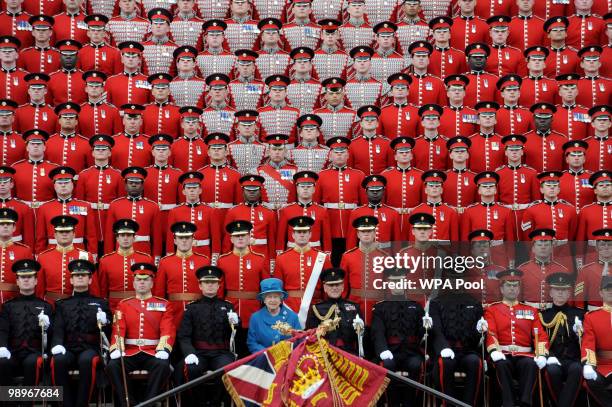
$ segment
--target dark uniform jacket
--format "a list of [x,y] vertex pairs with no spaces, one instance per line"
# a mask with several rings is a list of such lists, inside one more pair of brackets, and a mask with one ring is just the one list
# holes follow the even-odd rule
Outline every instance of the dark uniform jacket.
[[48,335],[51,335],[51,330],[53,326],[52,315],[52,308],[49,303],[33,295],[20,295],[5,303],[0,314],[0,347],[7,347],[12,354],[17,357],[24,357],[30,353],[40,353],[42,340],[41,329],[38,320],[38,316],[42,310],[50,318],[51,328],[49,328]]
[[419,345],[424,332],[422,325],[422,318],[424,314],[423,306],[416,302],[403,299],[394,300],[392,297],[391,299],[380,302],[374,305],[371,329],[372,340],[374,345],[375,354],[379,354],[386,350],[390,350],[394,355],[408,351],[416,352],[420,353]]
[[456,351],[471,352],[469,351],[479,352],[479,347],[480,335],[476,329],[477,322],[483,315],[483,310],[482,305],[469,295],[463,293],[461,294],[446,294],[439,297],[430,303],[430,315],[433,321],[433,348],[436,354],[439,354],[442,349],[450,348]]
[[325,320],[334,318],[336,314],[337,309],[339,313],[340,321],[338,328],[326,334],[325,339],[331,344],[351,353],[356,353],[357,347],[357,334],[353,327],[353,321],[357,315],[360,315],[360,307],[357,303],[340,298],[338,299],[328,299],[312,306],[307,318],[306,325],[306,329],[316,328],[319,324]]
[[585,311],[566,304],[560,307],[554,305],[550,308],[540,313],[541,321],[549,336],[549,356],[553,356],[560,360],[568,360],[579,361],[581,356],[579,338],[573,330],[576,316],[582,321],[584,320]]

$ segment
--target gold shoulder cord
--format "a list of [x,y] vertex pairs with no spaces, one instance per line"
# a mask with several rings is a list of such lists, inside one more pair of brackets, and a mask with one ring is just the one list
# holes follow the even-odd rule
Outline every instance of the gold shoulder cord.
[[[567,316],[562,312],[558,312],[549,324],[545,322],[541,313],[539,315],[542,325],[546,328],[550,338],[550,343],[554,342],[556,336],[560,327],[565,325],[567,330],[568,335],[569,337],[569,328],[567,324]],[[550,333],[550,329],[554,329],[552,335]]]
[[333,304],[325,316],[322,316],[318,311],[315,304],[312,307],[313,311],[315,315],[319,320],[324,321],[330,319],[331,319],[332,315],[336,310],[337,306],[337,304]]

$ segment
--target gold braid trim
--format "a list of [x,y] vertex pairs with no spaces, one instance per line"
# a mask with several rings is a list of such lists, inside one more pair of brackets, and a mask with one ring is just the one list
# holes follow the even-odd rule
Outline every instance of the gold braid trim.
[[[539,314],[540,320],[542,324],[547,330],[547,332],[550,338],[550,343],[553,343],[560,327],[565,326],[569,337],[569,327],[567,323],[567,316],[562,312],[558,312],[549,324],[545,322],[541,313]],[[550,329],[554,329],[552,335],[550,333]]]
[[322,321],[324,321],[330,319],[336,310],[337,308],[337,304],[333,304],[325,315],[323,316],[319,313],[315,305],[312,306],[313,312],[318,319]]

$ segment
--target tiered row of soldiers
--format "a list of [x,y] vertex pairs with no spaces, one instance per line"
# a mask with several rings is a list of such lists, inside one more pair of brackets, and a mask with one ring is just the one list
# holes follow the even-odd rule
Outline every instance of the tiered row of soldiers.
[[[3,275],[13,274],[14,284],[2,284],[3,294],[15,295],[3,304],[0,314],[0,379],[7,386],[19,374],[26,385],[41,384],[50,369],[52,384],[65,386],[65,405],[85,405],[97,386],[104,384],[104,367],[115,393],[115,403],[124,405],[135,396],[126,394],[125,383],[131,383],[129,372],[145,369],[148,373],[144,398],[158,395],[171,377],[170,363],[175,365],[173,379],[177,385],[232,362],[238,354],[246,354],[245,337],[249,352],[255,352],[284,338],[270,327],[279,320],[300,328],[295,312],[306,307],[305,329],[310,329],[329,319],[338,319],[338,327],[326,337],[332,344],[431,385],[472,405],[491,399],[495,386],[482,379],[494,375],[499,383],[502,406],[532,405],[536,380],[546,390],[545,396],[557,405],[570,406],[585,402],[580,392],[584,380],[591,401],[605,407],[610,404],[612,283],[607,271],[612,257],[612,229],[595,231],[597,260],[575,274],[553,259],[556,243],[553,230],[543,229],[532,232],[532,259],[513,270],[491,263],[495,257],[492,232],[478,229],[469,234],[471,255],[486,259],[484,267],[461,272],[424,267],[410,274],[401,269],[386,269],[382,275],[372,267],[376,257],[389,255],[375,239],[380,225],[375,216],[360,216],[353,221],[359,247],[344,254],[341,268],[330,267],[329,255],[309,247],[315,220],[304,215],[290,219],[295,247],[279,256],[271,279],[265,256],[250,249],[252,223],[238,219],[227,226],[233,250],[219,257],[215,267],[206,256],[193,253],[197,226],[183,221],[172,226],[177,253],[163,258],[156,268],[149,255],[133,250],[139,224],[129,219],[118,220],[113,227],[120,248],[94,265],[90,254],[73,246],[78,219],[61,215],[52,220],[58,247],[32,260],[29,249],[10,240],[19,216],[12,209],[1,209],[0,218]],[[439,255],[452,250],[431,239],[437,221],[428,213],[414,213],[409,218],[415,242],[399,253],[412,256]],[[481,290],[447,290],[405,289],[404,280],[435,277],[485,282]],[[61,258],[68,268],[62,285],[71,295],[46,296],[47,302],[37,295],[46,275],[60,268],[49,268],[49,258]],[[280,291],[285,303],[275,316],[261,315],[262,294]],[[410,405],[416,399],[414,391],[391,387],[387,395],[390,406]],[[210,394],[209,405],[219,406],[224,397],[220,386]],[[454,373],[465,372],[465,380],[459,383]],[[71,381],[72,370],[78,370],[78,382]],[[318,288],[303,286],[313,278]],[[388,288],[375,285],[382,277]],[[586,313],[589,303],[600,306]],[[514,391],[513,379],[519,382],[519,392]],[[188,404],[196,398],[183,395]],[[107,285],[111,291],[98,296]],[[487,361],[495,368],[487,372]],[[590,297],[581,296],[588,288]]]

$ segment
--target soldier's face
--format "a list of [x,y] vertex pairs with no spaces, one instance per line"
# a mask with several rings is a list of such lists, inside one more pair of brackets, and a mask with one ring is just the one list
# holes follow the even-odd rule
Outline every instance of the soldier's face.
[[250,242],[250,238],[249,234],[243,234],[241,235],[231,236],[230,239],[233,245],[236,249],[242,249],[246,248],[249,244]]
[[[253,124],[249,125],[245,125],[240,123],[239,122],[238,127],[239,134],[245,137],[249,138],[254,136],[256,132],[256,126]],[[281,99],[284,100],[284,99],[285,98]]]
[[151,94],[152,94],[156,101],[163,102],[167,100],[170,93],[170,89],[169,87],[165,87],[159,88],[154,86],[151,90]]
[[450,38],[450,30],[446,29],[439,29],[433,31],[433,36],[434,40],[436,43],[445,44],[449,42]]
[[303,60],[298,60],[294,63],[293,67],[294,67],[296,73],[303,74],[310,73],[312,69],[312,65],[311,61],[306,59],[301,59]]
[[488,128],[495,126],[496,122],[496,116],[494,115],[479,115],[478,117],[478,121],[481,127]]
[[416,242],[425,242],[429,241],[433,232],[433,229],[429,228],[412,228],[412,235],[413,235]]
[[223,43],[224,37],[223,33],[219,32],[219,33],[215,32],[214,34],[210,32],[205,36],[206,40],[206,44],[208,48],[212,48],[216,49],[221,47]]
[[41,43],[47,43],[51,37],[52,31],[53,30],[47,29],[33,29],[32,31],[32,35],[35,41]]
[[169,24],[165,23],[152,23],[151,25],[151,29],[152,35],[158,37],[162,37],[166,36],[169,31]]
[[136,11],[136,2],[133,0],[120,0],[119,3],[119,7],[121,11],[122,12],[126,14],[130,14]]
[[64,5],[65,5],[68,10],[74,10],[78,9],[81,5],[82,4],[82,0],[63,0]]
[[576,9],[579,10],[590,10],[593,4],[593,0],[574,0],[574,4]]
[[13,234],[16,228],[15,223],[3,222],[4,223],[0,223],[0,237],[2,240],[6,240],[10,238]]
[[91,283],[92,280],[89,274],[79,274],[77,275],[71,275],[70,280],[71,283],[75,291],[80,292],[86,291]]
[[26,149],[28,152],[29,158],[34,159],[32,160],[37,160],[41,159],[44,155],[45,150],[46,148],[44,143],[38,143],[28,142],[26,145]]
[[11,64],[13,63],[17,60],[18,56],[16,50],[12,49],[3,49],[0,53],[0,61],[4,64]]
[[343,281],[338,283],[327,283],[323,284],[323,287],[324,291],[328,298],[335,299],[340,297],[343,291],[344,287]]
[[193,10],[195,4],[195,0],[180,0],[178,1],[177,2],[177,8],[180,13],[182,13],[187,14]]
[[561,27],[556,27],[558,28],[551,29],[548,34],[548,38],[549,37],[551,41],[562,41],[566,39],[567,35],[567,31],[566,29]]
[[182,128],[185,135],[187,135],[191,136],[197,134],[199,130],[199,121],[183,120],[181,122],[181,128]]
[[139,132],[140,128],[142,124],[142,117],[139,115],[134,115],[134,116],[125,114],[123,117],[124,130],[129,133],[132,134]]
[[475,0],[459,0],[459,7],[461,11],[464,15],[471,15],[473,12],[475,8],[476,3]]
[[337,30],[330,33],[324,30],[323,29],[321,35],[322,41],[324,46],[331,47],[335,47],[339,38],[339,34]]
[[0,197],[5,197],[10,194],[11,191],[14,186],[14,182],[10,179],[3,179],[1,180],[0,181]]
[[73,182],[55,182],[54,185],[54,189],[57,195],[62,197],[66,196],[70,196],[73,192],[74,186]]
[[34,276],[17,276],[16,281],[16,283],[19,288],[21,293],[24,294],[29,294],[33,292],[36,286],[37,282],[37,278],[33,275]]
[[350,18],[358,19],[362,18],[365,12],[365,3],[358,3],[350,2],[347,8],[348,15],[349,13]]
[[238,64],[236,65],[238,69],[237,68],[240,77],[246,78],[250,78],[254,76],[255,69],[255,65],[254,63],[251,63],[247,64]]
[[478,192],[481,197],[494,197],[497,192],[497,187],[494,185],[488,186],[490,185],[480,185],[478,188]]
[[285,157],[285,153],[286,151],[284,146],[278,147],[280,146],[270,146],[269,149],[269,156],[271,161],[276,162],[281,162]]
[[567,303],[568,300],[570,296],[570,289],[568,288],[559,288],[551,287],[550,290],[550,295],[552,299],[553,304],[557,306],[562,306]]
[[138,181],[128,180],[127,182],[126,180],[125,188],[128,195],[132,196],[136,196],[141,195],[144,188],[144,184],[142,181]]
[[547,259],[552,255],[553,247],[552,240],[537,240],[533,242],[532,252],[537,259]]
[[280,39],[280,34],[278,30],[264,30],[262,34],[262,41],[265,46],[270,47],[275,47],[278,43]]
[[578,155],[569,154],[567,155],[566,156],[566,163],[572,168],[581,168],[584,164],[586,159],[584,154]]
[[412,151],[410,150],[408,151],[396,151],[395,156],[394,156],[398,164],[405,166],[409,165],[413,157]]
[[602,181],[597,183],[594,192],[596,196],[597,197],[601,199],[604,198],[608,198],[612,196],[612,182],[608,181]]
[[219,282],[217,281],[201,281],[199,284],[200,289],[203,295],[207,297],[212,297],[216,296],[219,288]]
[[442,184],[440,183],[431,183],[427,182],[425,186],[425,192],[428,197],[436,198],[442,195]]
[[301,140],[304,142],[308,143],[312,143],[317,142],[320,134],[319,128],[318,127],[314,127],[312,128],[303,128],[300,133]]
[[0,115],[0,127],[3,128],[9,128],[12,124],[14,120],[14,116],[13,114],[9,114],[7,115]]
[[598,255],[599,259],[608,259],[612,258],[612,241],[609,241],[599,240],[597,241],[596,242],[596,248]]
[[293,7],[293,11],[295,18],[300,19],[307,19],[311,12],[311,8],[310,3],[296,3]]
[[576,98],[578,94],[578,91],[577,86],[560,86],[559,89],[559,94],[564,102],[573,102]]
[[490,242],[488,241],[475,241],[471,243],[471,255],[474,257],[479,257],[488,258],[490,254]]
[[62,67],[66,69],[72,69],[77,66],[76,65],[78,57],[78,53],[72,54],[70,54],[60,53],[60,62]]
[[551,199],[555,199],[558,195],[560,191],[560,188],[558,183],[554,184],[550,183],[542,183],[540,187],[540,191],[545,198]]
[[452,149],[449,154],[452,161],[456,164],[462,164],[466,162],[468,160],[469,156],[468,150],[464,148],[455,148],[457,149]]
[[155,161],[160,163],[164,163],[167,162],[171,154],[171,152],[170,148],[153,148],[152,151],[152,155]]
[[24,0],[7,0],[6,2],[8,11],[9,10],[14,10],[20,7],[22,4]]
[[502,295],[503,299],[507,300],[508,301],[514,301],[518,298],[520,291],[520,284],[510,284],[506,282],[500,285],[500,291]]
[[609,117],[599,117],[594,120],[592,120],[591,124],[592,126],[595,130],[596,131],[600,133],[604,133],[608,132],[612,124],[612,122]]
[[371,59],[367,58],[369,59],[361,59],[355,60],[354,65],[353,65],[355,70],[358,74],[365,75],[369,73],[371,68]]
[[544,131],[550,129],[552,122],[552,116],[550,117],[539,117],[535,116],[534,119],[534,123],[537,130]]
[[302,183],[298,184],[296,189],[298,197],[299,198],[305,201],[310,201],[314,193],[315,189],[314,185],[313,185]]
[[333,150],[330,154],[330,157],[333,164],[339,167],[343,166],[347,163],[348,159],[348,150],[339,151]]
[[75,235],[74,231],[55,231],[55,239],[56,239],[59,246],[65,247],[69,245],[73,242],[74,236]]
[[183,188],[183,193],[186,197],[186,201],[192,203],[199,201],[202,190],[201,187],[197,186],[187,186]]
[[461,104],[465,96],[465,89],[461,87],[457,87],[453,86],[454,87],[449,87],[447,90],[447,95],[450,101],[455,103],[456,104]]
[[307,244],[310,240],[312,235],[310,230],[302,231],[303,230],[295,231],[294,229],[293,234],[293,238],[296,244],[300,246],[303,246]]
[[470,68],[471,69],[477,71],[482,71],[486,65],[487,58],[485,56],[479,55],[473,55],[468,57],[468,64]]
[[208,151],[208,155],[212,161],[216,162],[223,161],[226,159],[227,155],[227,148],[225,147],[218,148],[209,148]]
[[78,121],[77,117],[63,116],[58,117],[58,122],[62,131],[74,131],[76,128]]
[[543,71],[545,67],[545,59],[540,58],[536,58],[530,57],[532,58],[528,58],[527,64],[527,68],[532,71],[537,72]]
[[100,98],[104,91],[104,87],[102,86],[96,86],[86,85],[85,87],[85,91],[89,98],[95,100],[99,99]]
[[395,98],[399,99],[403,99],[407,98],[408,94],[408,87],[403,85],[401,86],[393,86],[392,89],[392,96]]
[[414,54],[412,58],[412,62],[415,68],[420,69],[427,69],[427,68],[429,64],[429,56],[427,55],[418,55]]
[[344,92],[345,91],[342,90],[334,92],[327,91],[325,94],[325,98],[328,104],[332,106],[336,106],[340,104],[344,99]]
[[179,237],[175,237],[173,242],[177,245],[177,250],[185,253],[191,250],[193,243],[193,236],[183,236]]
[[87,31],[87,35],[91,42],[97,44],[103,42],[105,39],[105,30],[89,29]]
[[224,101],[225,101],[228,92],[227,91],[227,87],[222,87],[224,88],[211,88],[210,92],[209,93],[213,102],[220,103]]
[[509,35],[509,31],[508,29],[502,30],[501,30],[494,29],[490,30],[491,37],[493,44],[502,45],[506,44]]
[[518,89],[506,88],[501,92],[501,94],[504,100],[504,103],[511,105],[512,105],[516,104],[520,96],[520,90]]
[[124,69],[129,70],[134,70],[140,67],[141,62],[140,57],[139,55],[130,53],[122,53],[121,55],[121,59],[123,66],[124,64]]
[[612,288],[610,287],[609,287],[605,289],[601,289],[599,293],[604,303],[608,305],[612,304]]
[[145,295],[151,292],[154,282],[153,278],[149,276],[150,277],[144,278],[134,278],[133,285],[135,292],[140,295]]
[[380,48],[385,49],[389,49],[393,47],[395,43],[395,38],[393,35],[389,36],[385,35],[386,36],[378,35],[377,34],[376,39],[378,44]]
[[427,130],[436,130],[440,125],[440,121],[438,117],[424,117],[421,123],[422,123],[423,128]]
[[361,120],[361,126],[363,130],[368,131],[372,131],[377,129],[378,125],[378,119],[374,118],[374,120],[373,120],[369,118],[367,120],[365,119]]
[[94,160],[101,161],[105,161],[109,159],[111,155],[111,149],[109,148],[98,148],[96,149],[92,149],[92,155],[94,159]]
[[232,1],[231,5],[231,9],[232,13],[233,14],[237,16],[243,16],[245,15],[249,12],[250,8],[250,4],[246,1],[238,0],[240,1]]
[[191,58],[179,58],[177,62],[177,68],[179,72],[188,73],[188,72],[192,72],[195,68],[195,60]]
[[521,160],[524,153],[522,148],[520,149],[506,149],[505,152],[506,157],[507,157],[509,162],[517,162]]
[[357,231],[357,236],[360,242],[367,244],[373,243],[375,240],[376,234],[375,230],[368,230],[366,231],[360,230]]
[[46,86],[42,87],[39,88],[30,86],[29,88],[28,86],[28,94],[30,98],[31,101],[35,103],[40,103],[44,100],[45,96],[47,93],[47,88]]
[[402,8],[405,15],[409,18],[413,18],[417,15],[421,8],[420,4],[417,2],[412,2],[408,1],[403,3]]
[[385,190],[384,188],[380,189],[376,189],[368,188],[366,190],[366,194],[369,202],[376,203],[380,202],[382,199],[384,195]]
[[261,190],[260,188],[254,189],[249,189],[243,188],[243,193],[244,199],[248,202],[256,202],[260,200],[261,194]]
[[533,7],[534,1],[535,0],[516,0],[516,3],[519,10],[526,13],[531,11]]
[[285,100],[286,96],[286,89],[284,88],[282,89],[271,89],[269,94],[270,96],[270,100],[275,103],[279,103]]
[[116,235],[116,239],[119,247],[123,250],[126,250],[130,249],[133,245],[135,237],[135,234],[129,233],[120,233]]
[[601,66],[601,63],[599,59],[592,60],[582,59],[580,65],[586,73],[587,72],[594,72],[599,70]]

